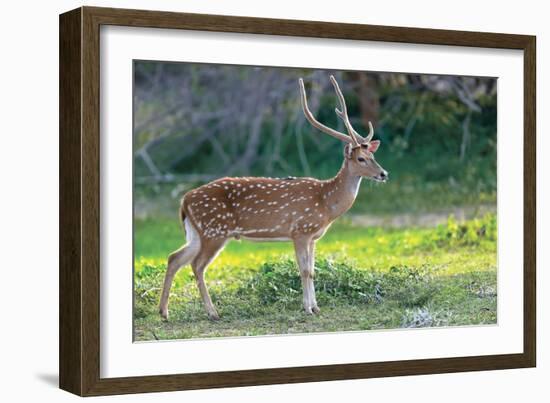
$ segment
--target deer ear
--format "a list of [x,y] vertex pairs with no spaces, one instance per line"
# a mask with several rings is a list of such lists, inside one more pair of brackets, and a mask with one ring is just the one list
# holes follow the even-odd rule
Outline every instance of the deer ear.
[[344,152],[345,157],[349,159],[352,158],[353,149],[351,145],[349,143],[345,145]]
[[379,147],[380,143],[380,140],[373,140],[369,142],[367,150],[372,153],[375,153]]

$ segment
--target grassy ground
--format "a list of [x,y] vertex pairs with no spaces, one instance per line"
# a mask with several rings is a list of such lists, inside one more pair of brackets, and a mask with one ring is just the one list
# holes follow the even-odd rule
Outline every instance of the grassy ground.
[[190,267],[182,268],[175,279],[170,300],[170,321],[162,321],[157,312],[159,296],[165,270],[165,257],[184,242],[182,231],[176,220],[158,219],[137,220],[135,224],[135,241],[134,328],[136,341],[204,337],[255,335],[441,326],[488,324],[496,323],[497,294],[496,245],[496,217],[490,214],[461,224],[450,218],[448,223],[435,228],[405,228],[393,229],[357,227],[344,219],[333,226],[317,246],[315,287],[321,311],[320,315],[308,316],[301,311],[301,284],[295,263],[292,245],[288,243],[255,243],[244,241],[231,241],[209,268],[206,278],[214,302],[221,316],[221,321],[212,322],[207,319],[198,294]]

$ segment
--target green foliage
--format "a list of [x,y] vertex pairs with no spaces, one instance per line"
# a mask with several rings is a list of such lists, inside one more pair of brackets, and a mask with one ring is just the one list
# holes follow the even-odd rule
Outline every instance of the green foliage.
[[[147,153],[160,172],[175,176],[175,180],[168,183],[139,183],[136,187],[136,198],[154,202],[156,198],[165,199],[182,183],[187,188],[198,186],[209,179],[224,176],[312,176],[323,179],[333,176],[342,164],[342,142],[322,134],[307,123],[302,115],[296,82],[298,77],[304,77],[318,120],[331,127],[344,131],[343,125],[334,112],[336,99],[329,82],[324,77],[334,72],[304,69],[256,68],[234,66],[137,62],[135,67],[136,95],[135,125],[135,150],[152,141]],[[494,204],[496,200],[497,100],[494,79],[455,77],[458,83],[477,82],[472,88],[479,110],[471,111],[454,89],[441,90],[428,83],[439,80],[445,85],[445,78],[429,75],[368,72],[367,84],[358,79],[355,72],[337,73],[345,94],[349,115],[355,128],[361,133],[366,133],[365,118],[374,119],[376,136],[383,142],[375,157],[390,174],[390,181],[382,186],[363,186],[353,211],[375,213],[424,212],[466,205]],[[151,171],[141,154],[135,154],[135,178],[151,176]],[[370,93],[379,105],[374,112],[366,110],[360,99],[362,89]],[[250,141],[256,123],[259,127],[257,139]],[[249,145],[253,151],[245,158]],[[246,166],[239,166],[245,159]]]

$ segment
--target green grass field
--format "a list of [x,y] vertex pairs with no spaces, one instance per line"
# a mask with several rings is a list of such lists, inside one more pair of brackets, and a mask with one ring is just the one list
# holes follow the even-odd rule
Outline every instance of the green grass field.
[[171,292],[169,321],[162,321],[157,311],[167,255],[185,242],[183,232],[177,220],[159,219],[135,220],[134,331],[136,341],[206,337],[235,336],[421,327],[495,324],[497,317],[496,221],[494,213],[461,224],[450,218],[447,223],[436,228],[367,228],[355,226],[343,218],[332,226],[317,246],[315,286],[321,314],[309,317],[301,309],[301,285],[292,245],[287,242],[256,243],[245,241],[231,241],[209,268],[205,277],[212,297],[222,319],[213,323],[206,318],[190,266],[182,268],[176,277]]

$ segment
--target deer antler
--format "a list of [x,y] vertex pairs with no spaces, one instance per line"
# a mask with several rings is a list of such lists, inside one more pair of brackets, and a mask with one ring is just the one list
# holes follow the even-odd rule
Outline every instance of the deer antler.
[[357,131],[355,131],[350,122],[348,117],[346,105],[344,97],[335,78],[331,74],[330,78],[341,105],[341,110],[335,108],[336,114],[343,120],[346,127],[351,137],[353,137],[358,144],[369,143],[372,139],[374,134],[374,130],[371,121],[368,122],[369,129],[369,133],[366,138],[362,137]]
[[309,109],[307,102],[307,97],[303,80],[301,77],[299,80],[301,98],[301,102],[304,114],[306,118],[313,126],[322,131],[344,142],[354,144],[352,145],[357,145],[356,139],[345,134],[337,131],[328,127],[317,121]]
[[342,119],[349,134],[351,138],[353,138],[356,146],[363,143],[365,139],[356,132],[353,128],[349,120],[347,112],[347,108],[344,97],[342,93],[336,80],[332,74],[330,78],[340,103],[341,109],[335,108],[336,115]]
[[371,141],[373,137],[374,133],[374,129],[372,124],[371,121],[368,121],[369,130],[369,134],[367,136],[365,140],[367,143]]

